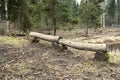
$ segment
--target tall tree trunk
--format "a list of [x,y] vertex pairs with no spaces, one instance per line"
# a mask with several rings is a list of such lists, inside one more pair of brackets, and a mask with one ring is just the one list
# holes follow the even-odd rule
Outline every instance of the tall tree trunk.
[[119,14],[118,9],[118,0],[116,2],[116,9],[117,7],[116,12],[116,17],[115,15],[116,21],[116,27],[118,27],[118,12]]
[[[105,12],[104,12],[101,17],[101,23],[103,28],[105,28],[106,25],[104,24],[106,23],[105,20]],[[106,4],[106,0],[101,4],[102,9],[105,10]]]
[[116,13],[116,27],[118,27],[118,18]]
[[89,32],[89,28],[87,28],[86,31],[86,35],[88,38],[89,34],[88,36]]
[[19,11],[18,16],[18,28],[19,34],[21,31],[21,16],[20,18],[21,14],[20,5],[20,0],[18,0],[18,7]]
[[56,29],[56,25],[55,12],[55,1],[53,0],[52,9],[52,17],[53,15],[52,20],[52,24],[54,33],[52,34],[56,35],[57,27]]
[[56,21],[55,17],[53,21],[54,29],[54,35],[56,35],[57,28],[56,27]]
[[9,26],[8,13],[8,0],[5,0],[5,9],[6,15],[5,13],[6,21],[6,34],[9,34]]
[[103,13],[103,27],[104,29],[106,27],[105,22],[106,24],[105,19],[105,13]]

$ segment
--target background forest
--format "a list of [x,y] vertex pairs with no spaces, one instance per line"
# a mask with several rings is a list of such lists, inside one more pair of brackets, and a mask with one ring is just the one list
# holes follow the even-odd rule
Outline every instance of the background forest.
[[[120,0],[81,0],[81,2],[80,4],[75,1],[77,0],[0,0],[0,19],[1,23],[5,22],[6,24],[7,25],[3,25],[1,31],[6,33],[7,34],[11,33],[13,29],[17,29],[19,33],[22,32],[27,33],[32,30],[32,31],[36,31],[36,30],[40,32],[45,31],[49,31],[53,30],[54,33],[52,34],[56,35],[57,28],[58,29],[62,29],[66,30],[67,29],[71,30],[71,29],[76,27],[89,28],[109,27],[118,27],[120,24]],[[3,31],[3,26],[4,26],[5,29]],[[88,34],[86,31],[86,35]]]

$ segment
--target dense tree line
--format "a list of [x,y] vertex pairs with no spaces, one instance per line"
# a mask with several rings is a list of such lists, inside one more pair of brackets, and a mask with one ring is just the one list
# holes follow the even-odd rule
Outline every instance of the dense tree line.
[[[32,29],[39,29],[37,28],[43,29],[43,27],[50,26],[46,28],[53,29],[54,31],[54,35],[56,35],[56,31],[59,26],[63,26],[66,23],[76,23],[73,21],[77,20],[73,17],[77,14],[79,13],[75,12],[74,11],[75,8],[72,8],[76,6],[76,1],[74,0],[1,0],[0,2],[1,6],[0,7],[0,11],[1,19],[4,20],[9,20],[10,23],[15,23],[18,27],[18,29],[24,32],[30,31]],[[8,7],[7,12],[5,9],[6,5]],[[6,13],[8,13],[8,18],[5,17]],[[7,4],[7,5],[4,4],[8,3]],[[76,9],[78,7],[77,5]]]
[[106,13],[105,18],[106,19],[105,22],[106,26],[114,26],[118,27],[120,23],[120,0],[106,0],[106,5],[105,6],[106,8],[105,9]]
[[[56,35],[56,33],[57,29],[62,28],[68,27],[70,28],[75,26],[76,25],[80,26],[81,25],[88,29],[89,28],[98,28],[103,26],[100,24],[104,24],[106,26],[119,26],[120,22],[120,0],[81,0],[81,4],[79,6],[76,2],[76,0],[0,0],[0,19],[2,20],[9,21],[9,23],[14,23],[17,27],[20,32],[28,32],[31,30],[36,30],[40,31],[53,30],[54,33],[52,34]],[[6,2],[7,4],[7,5],[5,4]],[[8,16],[8,17],[5,16],[9,15]],[[106,4],[103,4],[104,3]],[[104,5],[101,5],[102,4]],[[103,7],[105,8],[102,8]],[[6,8],[8,9],[5,9]],[[103,14],[105,15],[102,15]],[[87,35],[87,32],[86,33]]]
[[88,36],[88,29],[91,28],[97,28],[101,27],[100,21],[100,17],[103,13],[103,9],[101,9],[101,6],[99,4],[103,2],[105,0],[82,0],[81,3],[80,10],[79,8],[80,12],[80,17],[82,24],[86,27],[87,27],[86,35]]

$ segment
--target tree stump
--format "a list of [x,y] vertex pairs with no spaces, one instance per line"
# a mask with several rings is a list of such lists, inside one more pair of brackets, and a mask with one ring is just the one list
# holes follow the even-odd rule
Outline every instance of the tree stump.
[[101,61],[108,61],[109,59],[109,53],[108,55],[106,51],[104,52],[96,52],[94,56],[95,59]]
[[40,40],[36,37],[34,37],[31,41],[31,43],[38,43],[39,41]]
[[54,42],[52,44],[55,50],[64,51],[68,49],[66,45],[62,45],[58,43]]

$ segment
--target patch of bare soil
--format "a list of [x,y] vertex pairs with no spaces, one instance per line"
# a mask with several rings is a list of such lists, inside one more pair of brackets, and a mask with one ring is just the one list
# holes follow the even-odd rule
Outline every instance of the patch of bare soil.
[[[29,44],[22,47],[16,47],[9,44],[4,44],[0,45],[0,79],[3,80],[120,80],[120,64],[110,63],[108,62],[98,61],[94,59],[94,54],[96,53],[92,52],[79,50],[77,50],[70,48],[66,51],[62,51],[59,49],[55,48],[50,44],[52,43],[48,44],[44,43],[45,44],[38,43],[36,44]],[[81,30],[75,30],[77,31],[72,30],[71,32],[67,32],[59,31],[58,33],[63,36],[67,38],[71,38],[71,39],[75,38],[74,40],[78,41],[82,40],[80,41],[86,42],[90,40],[90,36],[89,38],[83,37],[80,35],[75,32],[79,32],[82,34]],[[105,29],[101,35],[99,32],[99,35],[93,32],[91,32],[92,35],[91,40],[91,42],[93,38],[97,38],[94,36],[98,36],[104,38],[101,36],[110,36],[108,37],[115,35],[119,36],[119,32],[117,31],[115,31],[119,29],[116,29],[114,32],[111,28],[107,33]]]
[[120,76],[120,65],[118,64],[114,64],[106,62],[103,62],[97,61],[93,59],[94,53],[92,52],[75,50],[73,51],[69,50],[64,52],[62,51],[56,50],[51,46],[49,46],[41,44],[31,44],[22,48],[16,48],[10,45],[5,45],[2,47],[0,47],[0,79],[3,80],[119,80]]

